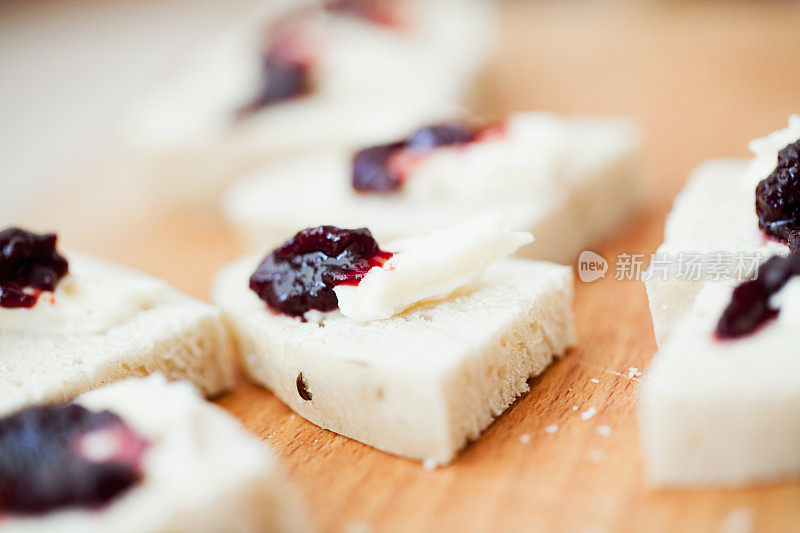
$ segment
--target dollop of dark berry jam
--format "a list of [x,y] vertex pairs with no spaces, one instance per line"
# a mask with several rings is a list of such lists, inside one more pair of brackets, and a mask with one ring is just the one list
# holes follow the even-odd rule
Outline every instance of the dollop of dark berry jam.
[[255,99],[238,110],[238,117],[243,118],[257,112],[270,105],[306,95],[311,92],[310,74],[311,70],[311,58],[302,51],[301,37],[292,32],[286,32],[277,36],[270,44],[262,56],[262,70],[263,80],[259,94]]
[[300,316],[310,310],[329,311],[338,308],[338,301],[333,289],[336,285],[356,285],[371,267],[382,265],[392,254],[382,251],[367,228],[353,229],[342,229],[332,226],[319,226],[301,231],[267,256],[251,276],[249,286],[272,309],[293,316]]
[[394,169],[390,168],[389,161],[392,156],[402,150],[404,143],[400,142],[369,147],[356,153],[353,160],[352,169],[352,185],[358,191],[389,192],[397,190],[401,187],[403,179]]
[[800,246],[800,140],[787,146],[779,152],[777,165],[774,171],[757,185],[756,192],[756,210],[759,220],[759,228],[768,235],[790,246],[791,250],[797,250]]
[[396,0],[327,0],[324,4],[324,9],[329,12],[349,16],[357,17],[363,19],[372,23],[387,26],[393,26],[398,24],[398,17]]
[[800,275],[800,253],[793,253],[785,257],[776,256],[769,259],[759,267],[756,279],[750,280],[742,283],[733,291],[730,302],[719,319],[715,333],[718,338],[726,339],[737,338],[753,332],[761,325],[778,315],[778,310],[771,307],[769,303],[770,298],[783,287],[792,276]]
[[68,506],[96,507],[107,503],[138,482],[143,476],[141,461],[148,444],[122,421],[118,416],[108,411],[91,411],[77,404],[28,408],[0,420],[0,512],[21,513],[40,513]]
[[392,192],[400,189],[406,177],[405,169],[400,165],[392,164],[404,155],[423,156],[438,147],[467,144],[477,138],[478,132],[456,124],[444,124],[421,128],[405,139],[397,142],[369,147],[356,153],[353,159],[352,170],[352,185],[355,190],[362,192]]
[[53,234],[36,234],[13,227],[0,231],[0,307],[14,308],[35,306],[40,291],[55,289],[58,282],[68,271],[68,261],[56,251],[57,236]]

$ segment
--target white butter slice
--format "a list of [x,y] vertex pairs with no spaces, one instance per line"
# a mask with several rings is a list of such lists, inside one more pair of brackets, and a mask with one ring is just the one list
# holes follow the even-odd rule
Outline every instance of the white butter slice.
[[496,136],[466,144],[438,148],[425,157],[404,183],[402,194],[423,199],[448,199],[500,197],[518,194],[530,194],[564,187],[563,181],[574,179],[569,172],[569,162],[575,152],[574,126],[556,115],[540,112],[515,113]]
[[519,231],[511,231],[502,224],[499,214],[482,216],[450,228],[435,231],[426,236],[406,238],[387,245],[387,250],[396,252],[384,265],[372,268],[357,285],[340,285],[334,288],[342,314],[355,320],[366,321],[389,318],[419,303],[441,299],[473,280],[488,266],[534,240],[530,233]]
[[778,154],[786,146],[800,139],[800,115],[792,114],[788,119],[788,127],[773,132],[763,137],[752,140],[749,144],[749,148],[754,155],[748,167],[749,184],[755,187],[757,183],[767,177],[776,167]]

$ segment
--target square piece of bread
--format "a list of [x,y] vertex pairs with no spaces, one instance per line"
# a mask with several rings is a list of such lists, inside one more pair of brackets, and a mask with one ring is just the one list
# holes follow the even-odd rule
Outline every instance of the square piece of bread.
[[643,448],[649,480],[654,484],[671,486],[702,485],[729,485],[800,476],[800,358],[794,343],[800,323],[800,306],[791,302],[800,302],[800,282],[794,277],[782,290],[784,303],[778,317],[752,333],[741,338],[718,340],[713,336],[716,324],[730,300],[732,289],[738,282],[707,283],[698,293],[690,310],[672,329],[670,336],[661,347],[645,376],[641,392],[640,415]]
[[480,277],[444,300],[418,305],[388,319],[361,323],[334,312],[315,322],[274,313],[248,287],[248,279],[260,260],[251,256],[226,267],[216,278],[212,297],[230,322],[246,372],[252,380],[268,388],[298,414],[320,426],[397,455],[438,464],[450,462],[461,448],[474,439],[519,396],[528,390],[528,379],[539,374],[575,342],[571,308],[573,296],[571,268],[548,263],[509,259],[489,267]]
[[[485,213],[498,212],[507,228],[534,233],[537,240],[519,249],[517,256],[570,264],[581,251],[615,231],[633,212],[639,199],[638,172],[639,137],[635,128],[627,121],[586,117],[563,119],[544,113],[517,113],[506,121],[514,123],[520,137],[477,144],[471,148],[445,148],[450,164],[459,168],[439,169],[438,174],[454,175],[474,169],[481,178],[471,187],[486,188],[489,192],[454,195],[450,190],[417,194],[407,192],[417,176],[412,175],[399,191],[388,193],[357,192],[351,185],[353,152],[328,152],[290,158],[267,165],[253,172],[231,188],[224,200],[223,211],[247,249],[258,250],[279,245],[286,237],[304,228],[324,224],[346,227],[368,227],[381,243],[459,224]],[[552,156],[555,167],[531,165],[519,152],[547,160]],[[494,192],[486,180],[506,184]],[[536,135],[525,130],[524,125],[535,130]],[[550,139],[550,143],[542,142],[541,136]]]
[[[233,387],[235,373],[230,354],[230,340],[219,311],[212,306],[183,295],[163,282],[128,269],[82,254],[68,253],[70,274],[62,280],[54,293],[42,293],[37,309],[0,309],[0,415],[29,405],[67,401],[84,392],[130,376],[144,376],[157,371],[171,379],[190,381],[206,395],[216,395]],[[77,302],[65,311],[59,309],[70,300]],[[81,300],[81,294],[92,294],[88,301]]]
[[143,479],[100,508],[64,508],[33,515],[4,514],[0,524],[0,532],[115,532],[119,533],[286,532],[308,531],[309,526],[299,496],[284,477],[274,456],[264,444],[246,432],[236,420],[221,409],[204,401],[188,383],[167,383],[163,376],[155,375],[144,379],[129,379],[80,395],[76,402],[93,411],[108,410],[117,415],[133,430],[149,443],[142,460]]

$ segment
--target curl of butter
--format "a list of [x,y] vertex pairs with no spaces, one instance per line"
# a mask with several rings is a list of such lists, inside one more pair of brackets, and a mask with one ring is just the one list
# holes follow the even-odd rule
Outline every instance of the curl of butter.
[[371,268],[357,285],[338,285],[334,289],[338,299],[340,312],[348,317],[361,322],[388,318],[400,313],[418,303],[442,299],[474,279],[490,265],[512,253],[522,246],[535,240],[530,233],[510,230],[503,225],[497,212],[478,217],[452,227],[435,231],[427,235],[403,239],[387,244],[386,249],[395,253],[383,266]]

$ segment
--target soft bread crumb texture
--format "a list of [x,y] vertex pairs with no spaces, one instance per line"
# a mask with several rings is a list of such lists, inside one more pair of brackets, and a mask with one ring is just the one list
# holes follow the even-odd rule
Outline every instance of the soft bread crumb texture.
[[[235,375],[230,349],[230,339],[219,311],[212,306],[185,296],[167,286],[160,296],[139,312],[116,325],[100,332],[75,332],[21,331],[0,327],[0,414],[6,414],[29,405],[67,401],[82,393],[127,377],[144,376],[158,371],[171,380],[185,380],[194,384],[204,395],[217,395],[233,387]],[[145,277],[139,273],[83,255],[70,254],[70,269],[77,270],[86,262],[91,262],[95,271],[111,271],[123,282],[126,277],[132,279]]]
[[[562,266],[522,260],[506,260],[488,268],[476,281],[442,301],[419,305],[387,320],[359,323],[334,312],[319,324],[271,313],[247,287],[247,279],[259,260],[250,256],[224,269],[216,279],[212,296],[230,322],[246,372],[252,380],[268,388],[297,413],[316,424],[394,454],[441,464],[451,461],[459,450],[475,438],[520,395],[528,390],[527,378],[538,375],[558,356],[562,356],[575,341],[571,309],[573,294],[571,269]],[[305,402],[297,392],[296,379],[301,371],[313,400]]]
[[150,445],[144,457],[144,476],[142,481],[101,509],[67,509],[30,517],[4,516],[0,528],[4,532],[36,533],[50,531],[90,533],[111,531],[123,533],[197,533],[227,531],[240,533],[261,532],[304,532],[309,528],[304,508],[294,488],[286,480],[275,458],[265,445],[245,431],[238,422],[220,408],[204,401],[188,383],[168,383],[162,375],[155,375],[142,379],[129,379],[84,394],[76,400],[91,410],[108,409],[119,415],[138,433],[149,441]]

